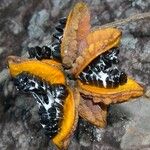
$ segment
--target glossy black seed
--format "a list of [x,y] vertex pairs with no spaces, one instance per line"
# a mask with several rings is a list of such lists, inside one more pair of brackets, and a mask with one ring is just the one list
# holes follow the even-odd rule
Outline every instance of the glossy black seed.
[[61,57],[60,52],[56,51],[52,51],[52,55],[53,59],[58,60],[56,61],[61,61]]
[[42,48],[38,46],[35,47],[33,48],[34,47],[30,48],[29,47],[28,54],[29,52],[29,57],[32,58],[37,58],[39,60],[43,59],[47,59],[51,57],[51,49],[49,47],[45,46],[42,47]]
[[25,92],[33,91],[32,90],[32,89],[30,85],[28,84],[24,86],[22,90]]
[[102,80],[98,79],[97,82],[99,87],[102,87],[103,85],[103,84]]
[[26,73],[24,72],[20,73],[22,74],[17,75],[14,79],[14,83],[15,85],[18,89],[19,90],[24,90],[27,85],[26,85],[28,81],[28,77]]
[[109,80],[108,76],[106,79],[106,87],[108,88],[112,88],[113,86],[113,82]]
[[46,59],[50,58],[51,54],[51,49],[49,47],[45,46],[43,46],[42,49],[42,56],[45,60]]
[[[103,69],[102,68],[98,66],[96,67],[97,71],[98,72],[99,72]],[[102,65],[101,64],[101,66],[102,66]]]
[[35,49],[35,57],[40,60],[41,60],[42,56],[42,48],[38,46],[36,46]]
[[90,69],[88,69],[87,72],[89,75],[92,74],[92,70]]
[[43,90],[43,87],[45,87],[46,89],[47,85],[44,81],[43,81],[39,79],[37,80],[35,79],[36,84],[37,82],[38,88],[38,94],[46,94],[46,90]]
[[111,69],[110,72],[110,76],[114,76],[118,74],[119,76],[119,71],[116,67],[115,69]]
[[55,51],[58,51],[56,52],[60,53],[60,45],[54,45],[54,47],[53,47]]
[[101,70],[105,70],[111,67],[112,66],[112,62],[111,61],[106,59],[103,57],[103,62],[104,60],[105,65],[101,65]]
[[118,55],[120,51],[119,52],[119,48],[114,48],[113,50],[116,54],[117,55]]
[[115,64],[119,63],[119,60],[118,59],[114,59],[113,58],[112,63]]
[[98,86],[97,80],[95,74],[92,78],[92,84]]
[[56,33],[55,34],[54,32],[53,37],[59,40],[61,40],[62,36],[62,33],[58,32]]
[[64,24],[57,24],[59,25],[55,26],[55,29],[59,32],[63,33],[63,30],[65,26]]
[[51,115],[55,115],[56,117],[56,108],[54,107],[50,107],[48,110],[48,111],[50,114]]
[[119,53],[119,49],[118,48],[114,48],[109,51],[110,52],[105,52],[103,55],[103,60],[106,62],[111,62],[109,63],[117,64],[119,61],[117,56]]
[[62,101],[67,97],[67,93],[63,92],[61,93],[57,96],[57,98],[62,100]]
[[56,115],[57,117],[57,111],[56,113],[52,112],[50,114],[50,119],[54,121],[55,118],[57,122],[57,120]]
[[82,71],[79,76],[80,79],[83,80],[85,79]]
[[126,83],[127,81],[127,75],[123,72],[121,72],[119,81],[120,83],[120,85],[122,85]]
[[44,118],[40,119],[40,123],[45,125],[49,124],[49,119],[42,119]]
[[58,99],[62,99],[62,100],[66,98],[68,94],[68,91],[64,85],[60,85],[56,84],[53,86],[56,86],[55,90],[56,96]]
[[63,106],[61,102],[60,103],[54,102],[53,106],[57,109],[58,109],[57,114],[59,110],[60,113],[61,112],[63,111]]
[[48,122],[44,128],[44,129],[48,130],[52,130],[54,127],[55,131],[57,129],[59,124],[59,120],[58,119],[56,120],[50,118],[49,122]]
[[31,58],[35,58],[36,56],[36,51],[35,47],[30,47],[32,48],[28,48],[29,57]]
[[54,131],[58,130],[59,128],[59,120],[56,121],[55,122],[52,118],[47,125],[46,123],[46,126],[44,128],[45,130]]
[[42,51],[42,48],[38,46],[35,47],[35,48],[37,52],[37,54],[39,54],[40,55]]
[[58,128],[55,128],[55,131],[52,126],[47,127],[49,126],[45,127],[44,130],[45,135],[46,135],[50,137],[50,138],[54,137],[57,133],[58,132]]
[[42,106],[40,106],[38,113],[40,115],[45,114],[46,113],[46,109]]
[[59,20],[60,25],[61,24],[66,24],[67,20],[67,18],[65,17],[61,18]]
[[115,81],[111,83],[113,83],[113,87],[115,88],[119,86],[119,77],[115,77],[114,80]]
[[59,113],[59,117],[58,115],[59,119],[60,122],[63,118],[63,113]]
[[47,94],[43,94],[45,95],[42,95],[44,99],[44,102],[48,105],[49,104],[49,100]]
[[48,124],[49,123],[49,119],[48,115],[44,113],[45,114],[41,114],[40,117],[40,122],[43,124]]
[[86,77],[87,81],[90,83],[92,81],[90,76],[87,74]]
[[114,83],[119,83],[119,77],[120,76],[117,75],[113,76]]
[[87,74],[84,75],[84,79],[87,83],[88,81],[88,79],[89,75]]
[[41,54],[42,49],[40,48],[42,47],[36,46],[35,49],[37,50],[38,54]]
[[57,130],[53,131],[55,130],[45,130],[44,133],[47,137],[48,136],[51,140],[54,136],[55,138],[55,134],[56,135],[58,131]]
[[41,115],[41,119],[44,120],[49,118],[48,114],[46,113],[47,114],[44,113],[42,114]]
[[59,46],[60,48],[60,43],[58,42],[53,42],[52,45],[52,47]]

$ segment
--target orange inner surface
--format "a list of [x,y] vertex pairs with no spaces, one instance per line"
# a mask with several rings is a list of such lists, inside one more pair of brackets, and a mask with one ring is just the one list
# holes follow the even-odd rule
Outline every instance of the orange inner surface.
[[65,84],[65,77],[62,71],[59,69],[53,66],[37,60],[26,60],[18,62],[14,62],[13,60],[9,59],[8,62],[9,67],[10,71],[10,73],[13,77],[18,75],[19,74],[23,72],[29,72],[31,74],[36,75],[36,76],[41,78],[47,81],[52,84],[55,83],[60,83]]
[[139,95],[138,91],[143,91],[143,88],[137,83],[133,80],[129,78],[128,77],[127,83],[123,85],[118,86],[120,87],[114,88],[106,88],[93,86],[85,84],[84,84],[78,80],[79,87],[84,90],[92,93],[104,95],[114,94],[124,92],[133,91],[137,91],[137,96]]
[[73,93],[70,89],[69,91],[69,94],[66,100],[65,99],[64,110],[64,119],[63,119],[60,131],[52,140],[59,148],[62,148],[63,146],[63,142],[68,138],[71,133],[72,130],[74,126],[76,115],[75,108],[75,103]]

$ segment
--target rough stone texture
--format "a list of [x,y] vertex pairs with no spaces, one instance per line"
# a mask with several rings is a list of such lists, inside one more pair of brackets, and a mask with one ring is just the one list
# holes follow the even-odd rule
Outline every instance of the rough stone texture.
[[[37,112],[37,106],[31,97],[20,94],[16,94],[13,84],[9,79],[6,67],[6,57],[9,55],[23,55],[26,53],[27,47],[38,45],[49,45],[51,42],[51,36],[58,19],[67,15],[71,8],[77,1],[63,0],[34,0],[36,1],[28,0],[0,0],[0,60],[1,64],[0,71],[0,121],[0,150],[18,150],[57,149],[49,142],[48,138],[44,136],[42,129],[39,123]],[[82,120],[79,121],[79,124],[73,139],[68,149],[76,150],[80,149],[84,150],[98,150],[102,149],[103,150],[107,149],[111,150],[130,149],[142,149],[146,150],[150,149],[150,95],[149,97],[150,78],[150,18],[137,21],[131,22],[127,24],[119,26],[123,33],[121,48],[120,59],[121,65],[128,74],[133,77],[144,86],[147,91],[146,96],[133,101],[121,104],[112,105],[109,109],[108,122],[108,126],[104,129],[99,129]],[[98,25],[97,26],[130,16],[130,15],[149,11],[150,7],[150,0],[134,0],[130,1],[122,0],[85,0],[89,5],[92,12],[92,26]]]

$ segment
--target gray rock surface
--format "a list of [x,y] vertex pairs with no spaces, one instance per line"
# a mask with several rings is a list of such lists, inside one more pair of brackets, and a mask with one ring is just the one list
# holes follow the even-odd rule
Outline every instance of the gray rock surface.
[[[6,57],[10,55],[24,55],[28,47],[39,45],[49,45],[51,42],[51,37],[54,30],[54,27],[59,18],[66,16],[73,6],[78,1],[62,0],[37,0],[33,1],[29,0],[0,0],[0,49],[0,106],[0,150],[21,150],[56,149],[43,133],[42,127],[40,126],[37,111],[37,107],[32,97],[20,94],[14,91],[13,85],[9,78],[6,68]],[[145,87],[146,95],[131,102],[109,106],[108,125],[105,129],[99,129],[80,119],[79,124],[69,148],[71,150],[76,150],[80,149],[84,150],[107,150],[105,149],[114,150],[135,150],[142,149],[146,150],[150,149],[150,95],[149,97],[150,85],[150,18],[147,18],[125,24],[119,26],[123,33],[121,46],[120,59],[120,65],[129,75],[133,77]],[[134,0],[130,1],[122,0],[84,0],[89,4],[91,11],[91,22],[93,26],[99,26],[120,19],[126,18],[130,15],[150,11],[150,0]]]

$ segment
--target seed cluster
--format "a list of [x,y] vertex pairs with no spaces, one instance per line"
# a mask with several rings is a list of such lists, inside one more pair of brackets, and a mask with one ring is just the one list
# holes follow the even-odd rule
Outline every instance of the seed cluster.
[[[14,81],[17,88],[22,91],[31,93],[36,100],[39,106],[39,110],[40,122],[43,127],[45,130],[45,134],[52,138],[59,132],[61,124],[61,122],[63,119],[63,110],[64,102],[68,94],[68,92],[65,86],[66,85],[58,84],[53,84],[51,85],[41,79],[26,72],[22,72],[22,73],[15,77]],[[119,49],[117,48],[112,48],[112,49],[104,53],[96,58],[80,73],[78,77],[83,83],[100,87],[111,88],[118,87],[118,86],[126,83],[127,82],[127,78],[126,74],[122,71],[119,70],[116,65],[117,65],[119,61],[118,59]],[[54,39],[50,47],[45,46],[41,47],[38,46],[29,48],[28,52],[30,58],[35,58],[39,60],[46,59],[53,59],[57,61],[61,61],[61,54],[60,49],[61,41],[66,23],[67,18],[62,18],[61,20],[60,18],[58,25],[55,26],[56,31],[53,35]]]
[[30,74],[26,72],[23,72],[14,78],[14,82],[18,90],[25,92],[29,92],[32,96],[33,95],[37,102],[39,106],[39,110],[40,122],[44,129],[46,135],[47,135],[51,138],[52,138],[59,132],[61,124],[61,122],[63,119],[63,106],[66,98],[68,94],[68,92],[65,86],[66,85],[58,84],[51,84],[51,85],[35,76],[31,75]]
[[118,69],[116,65],[117,65],[119,61],[118,58],[119,50],[118,48],[114,48],[106,52],[99,56],[95,59],[80,73],[78,78],[84,83],[101,87],[110,88],[114,88],[124,84],[127,82],[127,77],[125,73],[119,69]]
[[30,59],[31,58],[35,58],[39,60],[44,59],[51,59],[49,58],[59,61],[61,61],[60,47],[62,36],[63,38],[63,33],[66,23],[67,19],[65,18],[61,18],[59,21],[58,25],[55,26],[56,32],[53,34],[54,40],[50,47],[46,46],[40,47],[38,46],[29,48],[28,51]]

